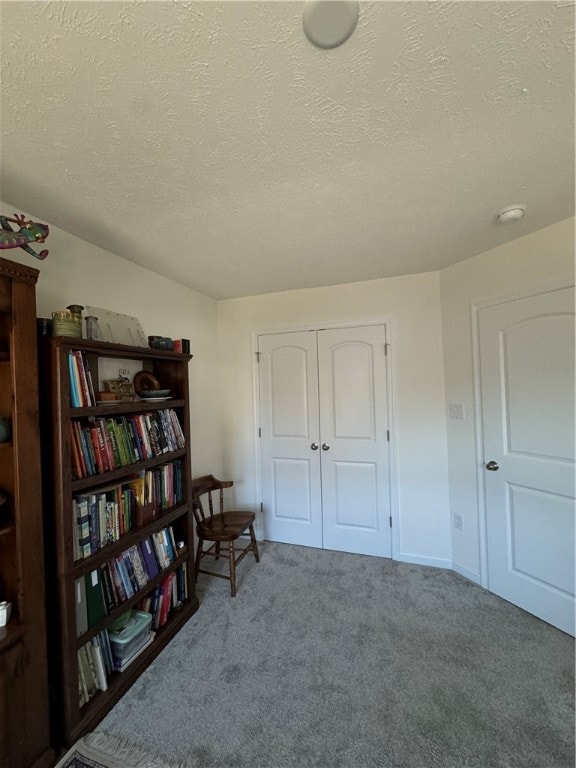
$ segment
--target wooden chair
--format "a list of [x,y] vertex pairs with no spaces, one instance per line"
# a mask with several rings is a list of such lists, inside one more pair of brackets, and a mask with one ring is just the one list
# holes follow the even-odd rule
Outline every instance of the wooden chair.
[[[211,474],[193,479],[192,486],[193,507],[198,539],[195,566],[195,574],[202,573],[230,580],[231,596],[236,597],[236,567],[248,552],[253,552],[256,562],[259,562],[259,554],[253,527],[255,516],[253,512],[231,511],[224,511],[223,489],[233,486],[233,481],[220,481]],[[211,557],[218,560],[221,553],[228,554],[229,564],[229,575],[200,569],[202,558]],[[250,536],[250,542],[243,550],[235,550],[235,542],[242,536]],[[204,508],[201,497],[207,496],[208,511]],[[203,550],[204,541],[213,543],[208,549]]]

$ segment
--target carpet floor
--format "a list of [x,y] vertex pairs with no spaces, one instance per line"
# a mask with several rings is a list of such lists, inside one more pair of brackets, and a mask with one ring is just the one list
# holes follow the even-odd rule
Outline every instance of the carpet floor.
[[574,639],[452,572],[382,559],[264,542],[259,565],[249,555],[239,567],[238,597],[230,599],[228,582],[200,575],[198,589],[201,605],[194,616],[101,723],[96,732],[137,745],[169,762],[204,768],[574,768]]

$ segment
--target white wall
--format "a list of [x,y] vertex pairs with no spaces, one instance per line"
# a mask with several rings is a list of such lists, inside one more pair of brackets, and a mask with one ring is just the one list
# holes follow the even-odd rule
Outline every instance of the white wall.
[[447,475],[446,427],[438,272],[322,288],[286,292],[218,302],[218,332],[223,389],[224,470],[235,481],[236,501],[258,510],[260,501],[256,484],[256,442],[254,405],[252,332],[256,331],[339,325],[389,320],[392,330],[391,362],[393,366],[399,530],[395,532],[399,558],[445,566],[451,565]]
[[466,416],[464,420],[448,419],[449,473],[450,504],[452,515],[459,512],[463,517],[463,531],[452,529],[454,567],[461,573],[479,582],[485,574],[481,574],[480,524],[482,520],[478,497],[478,470],[479,458],[476,452],[476,435],[474,415],[474,391],[471,306],[494,300],[546,290],[574,282],[574,219],[568,219],[443,270],[440,274],[446,389],[446,403],[464,403]]
[[[192,473],[218,472],[221,466],[221,437],[219,429],[219,404],[214,386],[216,365],[216,301],[103,250],[47,223],[50,227],[50,233],[43,246],[33,246],[37,252],[44,248],[50,250],[47,259],[41,262],[20,249],[3,250],[1,256],[41,270],[37,286],[37,316],[50,318],[52,312],[73,303],[98,307],[137,317],[147,335],[155,334],[190,339],[193,358],[190,364],[191,419],[192,425]],[[0,203],[0,209],[6,216],[22,210],[9,204]]]

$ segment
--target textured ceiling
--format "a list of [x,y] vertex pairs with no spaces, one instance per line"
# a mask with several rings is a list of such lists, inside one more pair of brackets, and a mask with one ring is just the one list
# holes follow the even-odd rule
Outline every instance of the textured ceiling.
[[[1,198],[38,218],[213,297],[223,298],[436,270],[574,214],[574,2],[362,2],[357,30],[343,46],[329,51],[313,47],[302,32],[303,2],[0,2],[2,85]],[[524,221],[503,227],[494,223],[498,209],[517,202],[529,207]]]

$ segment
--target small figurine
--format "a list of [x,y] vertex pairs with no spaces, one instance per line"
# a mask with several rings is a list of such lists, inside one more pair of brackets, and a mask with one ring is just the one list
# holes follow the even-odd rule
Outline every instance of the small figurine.
[[[48,255],[48,250],[43,250],[38,254],[27,244],[31,242],[36,242],[43,243],[49,234],[49,229],[48,225],[27,221],[24,215],[14,214],[14,218],[12,218],[0,215],[0,225],[3,231],[0,231],[0,249],[7,249],[19,247],[23,248],[26,252],[41,260],[45,259]],[[17,224],[20,228],[19,232],[15,232],[9,222]]]

